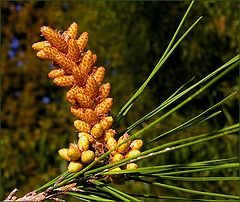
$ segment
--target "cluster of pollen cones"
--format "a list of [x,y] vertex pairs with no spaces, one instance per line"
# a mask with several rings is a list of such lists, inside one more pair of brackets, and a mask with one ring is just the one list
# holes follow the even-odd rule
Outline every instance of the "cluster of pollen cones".
[[[105,72],[105,68],[101,66],[97,67],[94,65],[98,57],[89,50],[84,50],[88,41],[88,32],[83,32],[76,40],[78,33],[78,24],[72,23],[67,30],[61,33],[46,26],[41,27],[41,34],[45,37],[46,41],[41,41],[33,44],[32,48],[38,51],[37,56],[42,59],[51,60],[55,68],[49,72],[48,76],[52,79],[55,84],[62,87],[68,87],[69,89],[66,95],[67,100],[72,104],[71,109],[71,113],[75,115],[78,119],[74,121],[74,125],[78,132],[78,144],[70,143],[69,148],[60,149],[58,153],[64,159],[70,162],[68,167],[68,171],[73,173],[81,170],[85,165],[90,163],[101,155],[107,151],[112,149],[129,137],[126,133],[117,141],[114,137],[116,133],[111,127],[113,123],[113,117],[109,115],[112,105],[113,99],[109,98],[110,88],[110,83],[106,83],[102,84]],[[143,143],[142,140],[135,140],[123,144],[111,153],[108,163],[115,162],[132,156],[140,153],[140,149]],[[129,163],[123,169],[136,169],[138,166],[134,163]]]

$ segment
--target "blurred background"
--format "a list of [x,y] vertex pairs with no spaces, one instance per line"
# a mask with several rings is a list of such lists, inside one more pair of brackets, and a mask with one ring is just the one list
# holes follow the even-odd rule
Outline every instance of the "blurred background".
[[[88,48],[98,55],[97,66],[103,65],[107,69],[105,80],[110,82],[112,87],[111,96],[115,99],[112,112],[114,116],[123,105],[145,80],[160,58],[167,46],[187,8],[189,3],[160,1],[148,2],[121,2],[53,1],[2,1],[1,8],[1,101],[1,173],[0,200],[16,187],[20,189],[19,195],[23,195],[65,171],[68,164],[57,155],[57,150],[64,147],[77,139],[73,125],[74,118],[69,109],[70,105],[65,98],[66,89],[55,86],[47,75],[52,67],[50,62],[38,59],[31,47],[33,43],[43,39],[40,35],[40,27],[46,25],[59,30],[65,30],[73,21],[79,25],[79,34],[87,30],[89,34]],[[195,3],[183,27],[185,31],[199,16],[203,16],[202,20],[179,46],[152,81],[148,87],[122,122],[117,131],[122,130],[156,107],[184,83],[194,76],[199,80],[239,53],[239,1],[208,1]],[[143,139],[147,140],[175,126],[192,117],[237,89],[239,83],[238,70],[234,70],[188,105],[172,115],[145,135]],[[230,135],[210,142],[197,145],[141,162],[142,166],[192,162],[237,156],[238,136]],[[170,140],[177,139],[217,129],[238,122],[238,97],[221,106],[222,113],[217,117],[174,136]],[[165,180],[164,182],[188,188],[237,195],[237,184],[233,182],[201,182],[197,183]],[[141,193],[154,193],[158,195],[171,195],[188,197],[190,194],[146,186],[135,183],[129,183],[117,187],[128,192]],[[233,176],[238,174],[233,170],[222,170],[214,173],[217,176]],[[204,173],[207,177],[210,173]]]

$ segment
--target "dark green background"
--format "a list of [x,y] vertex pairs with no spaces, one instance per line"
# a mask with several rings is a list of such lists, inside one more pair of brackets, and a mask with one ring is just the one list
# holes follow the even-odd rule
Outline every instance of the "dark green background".
[[[2,79],[1,90],[1,178],[1,197],[16,187],[20,189],[20,195],[30,191],[64,171],[67,164],[57,156],[57,150],[76,140],[73,124],[74,117],[69,110],[70,105],[65,98],[66,89],[54,86],[46,74],[50,71],[50,62],[42,61],[35,56],[36,52],[30,48],[33,43],[43,39],[39,31],[41,26],[46,25],[59,30],[65,30],[74,20],[79,26],[79,34],[85,31],[89,31],[89,39],[88,48],[98,55],[97,66],[103,65],[107,69],[105,80],[111,82],[112,88],[111,95],[114,99],[112,114],[116,114],[121,107],[145,80],[163,53],[175,31],[189,3],[177,2],[140,2],[72,1],[48,1],[2,2],[1,9],[1,72]],[[118,129],[120,131],[153,109],[185,82],[194,76],[199,80],[226,62],[238,53],[239,29],[239,1],[198,2],[197,0],[191,11],[180,34],[190,26],[201,14],[204,18],[179,46],[165,64],[163,69],[155,76],[144,93],[127,115]],[[234,136],[228,136],[220,139],[188,148],[141,162],[141,166],[182,163],[237,156],[238,137]],[[239,71],[235,70],[192,102],[187,106],[178,111],[143,137],[146,140],[183,122],[237,89]],[[238,122],[238,98],[222,106],[223,113],[210,121],[178,134],[170,139],[181,138],[212,130]],[[194,183],[178,182],[179,186],[205,191],[209,191],[237,195],[237,188],[236,183],[213,182],[209,183]],[[148,193],[152,192],[159,195],[171,195],[190,196],[190,195],[152,187],[132,183],[119,187],[123,190]],[[214,174],[218,176],[231,176],[237,173],[230,170],[224,170]],[[207,177],[210,173],[204,173]]]

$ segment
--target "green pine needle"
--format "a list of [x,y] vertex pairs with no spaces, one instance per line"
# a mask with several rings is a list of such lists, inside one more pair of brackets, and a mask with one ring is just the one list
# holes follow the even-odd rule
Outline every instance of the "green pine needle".
[[171,54],[179,44],[185,37],[193,28],[201,19],[202,17],[199,18],[184,34],[177,42],[170,51],[170,47],[171,48],[173,43],[183,24],[190,10],[193,5],[194,1],[192,1],[182,19],[179,25],[170,42],[164,53],[159,61],[149,76],[139,89],[137,91],[129,100],[120,110],[116,117],[116,121],[119,122],[122,118],[122,117],[126,115],[126,114],[130,109],[134,103],[134,102],[139,96],[143,91],[152,78],[162,66],[166,60]]
[[207,196],[223,198],[228,199],[240,199],[240,197],[238,196],[229,195],[216,193],[210,192],[206,192],[200,191],[189,189],[184,188],[171,185],[161,183],[157,182],[152,182],[145,179],[146,178],[138,177],[140,178],[136,178],[134,179],[140,182],[148,183],[152,183],[150,184],[160,187],[166,188],[169,189],[176,190],[193,194]]

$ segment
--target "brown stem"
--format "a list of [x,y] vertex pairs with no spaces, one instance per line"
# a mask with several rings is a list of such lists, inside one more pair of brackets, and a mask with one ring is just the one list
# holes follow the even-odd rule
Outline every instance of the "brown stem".
[[36,191],[33,191],[28,193],[24,196],[19,198],[15,195],[18,190],[18,189],[15,188],[7,197],[4,201],[10,201],[8,202],[14,201],[29,202],[38,201],[36,202],[41,202],[46,200],[51,199],[55,201],[65,201],[61,199],[56,196],[68,195],[66,194],[70,191],[78,192],[82,192],[82,190],[81,190],[76,187],[77,183],[73,183],[62,187],[55,189],[52,187],[42,192],[37,194]]

